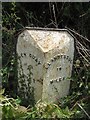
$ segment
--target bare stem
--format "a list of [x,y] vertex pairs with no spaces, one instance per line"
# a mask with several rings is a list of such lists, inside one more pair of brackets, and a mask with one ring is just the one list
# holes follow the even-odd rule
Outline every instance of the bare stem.
[[77,104],[81,109],[87,116],[90,120],[90,116],[89,115],[82,106],[78,103]]

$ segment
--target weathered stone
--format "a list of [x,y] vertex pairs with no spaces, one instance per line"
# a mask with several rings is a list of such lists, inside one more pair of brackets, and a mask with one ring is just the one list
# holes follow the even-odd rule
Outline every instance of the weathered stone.
[[69,91],[70,81],[71,74],[72,70],[73,61],[74,53],[74,39],[71,35],[67,30],[51,29],[31,28],[27,28],[19,35],[17,45],[17,51],[19,58],[18,63],[19,61],[18,68],[18,77],[19,77],[18,81],[19,85],[18,89],[20,94],[22,94],[23,98],[26,99],[30,98],[32,93],[28,93],[33,91],[33,94],[36,102],[41,99],[41,100],[45,100],[49,102],[56,102],[58,99],[63,97],[67,95]]

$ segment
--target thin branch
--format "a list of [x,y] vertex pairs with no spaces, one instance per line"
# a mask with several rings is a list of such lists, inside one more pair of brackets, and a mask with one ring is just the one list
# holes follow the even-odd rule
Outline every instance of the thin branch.
[[51,2],[49,0],[49,7],[51,18],[52,19],[53,19],[52,15],[51,6]]
[[87,96],[83,98],[75,102],[75,103],[71,109],[69,110],[73,110],[74,108],[77,104],[78,103],[82,102],[90,98],[90,96]]
[[67,2],[62,2],[62,6],[58,13],[57,18],[61,17],[62,19],[63,14],[60,13],[63,11],[63,10],[66,3]]
[[53,13],[56,26],[57,29],[58,27],[57,20],[55,11],[55,7],[53,3]]
[[[87,48],[85,48],[85,46],[82,45],[72,33],[73,38],[75,39],[76,42],[76,48],[78,52],[86,62],[88,62],[88,64],[90,64],[88,59],[86,58],[86,56],[83,56],[87,54],[89,59],[89,58],[90,55],[89,55],[89,53],[86,53],[86,51],[82,49],[84,47],[84,49],[87,49]],[[66,26],[67,30],[71,31],[72,32],[73,30],[70,29],[68,28]],[[79,49],[81,47],[82,52],[84,53],[84,55],[80,52],[80,49]],[[81,37],[82,36],[77,33],[75,31],[73,32],[74,33],[78,34]],[[87,38],[84,39],[87,40]],[[89,40],[88,41],[90,42]],[[85,54],[86,53],[86,54]]]
[[[88,60],[87,60],[85,56],[83,56],[79,49],[77,49],[79,54],[81,55],[88,64],[90,64]],[[76,47],[77,47],[77,46],[76,45]]]
[[86,115],[90,120],[90,116],[89,115],[82,106],[78,103],[77,104]]
[[52,22],[48,24],[43,27],[48,27],[54,23]]
[[80,37],[84,39],[89,42],[90,42],[90,40],[85,37],[81,35],[75,31],[65,26],[65,28],[74,33]]
[[75,41],[77,42],[77,46],[76,47],[84,53],[86,57],[87,56],[89,59],[90,57],[90,53],[89,55],[90,50],[87,50],[79,41]]

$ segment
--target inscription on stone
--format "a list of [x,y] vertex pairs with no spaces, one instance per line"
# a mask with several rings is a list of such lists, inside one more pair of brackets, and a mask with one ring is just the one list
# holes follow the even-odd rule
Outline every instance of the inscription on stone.
[[[73,61],[70,57],[66,55],[61,55],[59,54],[57,55],[52,58],[51,59],[50,61],[46,63],[45,68],[47,69],[51,66],[53,62],[57,62],[55,61],[59,59],[61,60],[62,59],[66,60],[65,59],[69,62],[71,63],[69,64],[74,64],[72,63]],[[57,70],[61,70],[61,67],[57,67]]]
[[[20,93],[21,90],[24,96],[25,93],[25,99],[28,98],[26,99],[30,98],[30,95],[32,95],[36,102],[41,99],[41,100],[51,102],[57,102],[57,98],[59,98],[59,99],[67,95],[69,91],[70,83],[70,79],[72,70],[74,51],[74,40],[70,33],[66,30],[52,30],[47,29],[47,30],[36,28],[28,28],[27,30],[27,28],[19,35],[17,45],[17,53],[20,59],[18,61],[19,64],[18,65],[18,75],[19,78],[23,78],[18,80],[18,90],[21,95],[21,91]],[[22,86],[24,86],[23,88],[22,90]],[[32,93],[32,94],[30,93],[31,91]]]
[[33,59],[37,64],[38,65],[42,64],[41,63],[40,59],[38,58],[34,55],[30,53],[29,54],[23,53],[21,53],[21,57],[29,57]]

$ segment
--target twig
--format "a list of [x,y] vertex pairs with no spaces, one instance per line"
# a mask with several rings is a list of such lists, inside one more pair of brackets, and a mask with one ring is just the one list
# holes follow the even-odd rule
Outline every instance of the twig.
[[62,19],[63,14],[60,13],[63,11],[63,10],[66,3],[64,0],[62,3],[62,7],[61,8],[58,12],[57,18],[61,17]]
[[51,18],[52,19],[53,19],[52,15],[51,6],[51,2],[49,0],[49,7]]
[[57,19],[56,18],[55,7],[53,3],[53,12],[55,21],[56,27],[57,28],[58,28]]
[[48,27],[54,23],[52,22],[44,26],[44,28]]
[[78,103],[77,104],[81,109],[87,116],[90,120],[90,116],[89,115],[82,106]]
[[83,102],[81,101],[85,101],[85,100],[90,98],[90,96],[86,96],[88,97],[85,97],[75,102],[75,103],[71,109],[69,110],[73,110],[74,108],[77,104],[78,103]]
[[52,25],[54,25],[56,28],[56,23],[52,20],[51,19]]
[[89,42],[90,42],[90,40],[85,37],[81,35],[75,31],[65,26],[65,28],[74,33],[80,37],[84,39]]
[[85,55],[86,56],[89,58],[90,58],[90,53],[89,55],[90,50],[86,50],[88,49],[86,48],[78,41],[75,42],[77,42],[77,46],[76,47],[82,51]]
[[[73,34],[72,35],[76,42],[76,48],[79,54],[83,57],[84,60],[90,64],[89,61],[84,55],[88,56],[88,59],[90,55],[89,55],[89,53],[86,52],[84,49],[87,49],[87,48],[85,48],[85,46],[82,45]],[[71,29],[66,27],[66,29],[72,32],[73,30],[70,29]],[[81,47],[81,50],[82,50],[83,54],[81,53],[79,48]],[[75,32],[74,33],[78,34],[80,37],[81,35],[78,34],[78,33]],[[87,40],[87,38],[85,38]],[[88,41],[90,42],[89,40]],[[84,37],[82,36],[82,37]],[[83,55],[83,54],[85,54]],[[84,49],[83,49],[84,48]],[[86,55],[87,54],[87,55]]]
[[85,56],[84,57],[78,48],[78,53],[82,56],[87,63],[90,64],[88,60],[87,60]]

